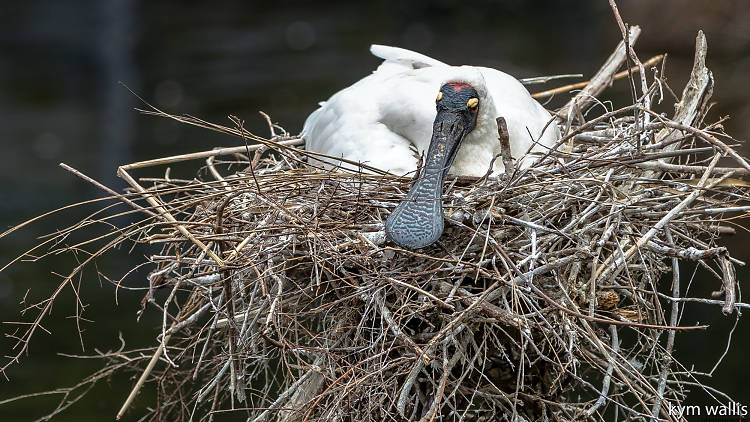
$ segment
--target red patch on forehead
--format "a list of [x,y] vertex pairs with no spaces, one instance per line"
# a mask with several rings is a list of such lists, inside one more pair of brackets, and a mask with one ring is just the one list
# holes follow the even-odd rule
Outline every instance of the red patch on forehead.
[[453,88],[454,92],[458,92],[464,89],[474,89],[470,84],[463,82],[449,82],[444,85],[450,86]]

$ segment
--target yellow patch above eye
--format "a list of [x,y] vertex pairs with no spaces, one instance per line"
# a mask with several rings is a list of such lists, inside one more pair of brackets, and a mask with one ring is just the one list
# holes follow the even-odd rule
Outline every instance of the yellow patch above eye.
[[436,101],[440,101],[441,100],[443,96],[443,92],[441,90],[437,95]]
[[466,104],[468,108],[475,108],[478,104],[479,101],[478,98],[474,97],[469,99]]

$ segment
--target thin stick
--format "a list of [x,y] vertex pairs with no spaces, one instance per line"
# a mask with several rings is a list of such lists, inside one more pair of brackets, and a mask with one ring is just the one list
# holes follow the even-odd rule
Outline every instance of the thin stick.
[[[726,154],[729,155],[737,161],[746,171],[750,172],[750,164],[733,149],[717,138],[702,130],[680,123],[672,121],[666,121],[666,126],[688,132],[699,137],[708,143],[716,147]],[[649,111],[647,112],[655,114],[654,112]]]
[[430,361],[430,358],[420,346],[418,345],[402,330],[394,319],[391,312],[388,308],[380,291],[375,291],[373,295],[375,300],[379,307],[381,314],[386,321],[394,336],[402,340],[407,346],[413,350],[418,357],[426,363]]
[[125,196],[117,192],[95,180],[84,174],[78,170],[62,162],[58,164],[64,169],[70,172],[95,186],[100,189],[117,198],[136,209],[145,213],[153,217],[157,217],[157,214],[146,208],[134,202]]
[[[693,191],[679,204],[668,212],[664,217],[642,236],[638,240],[626,253],[624,257],[616,258],[614,254],[609,257],[608,262],[604,264],[598,269],[594,278],[598,280],[603,280],[609,276],[611,272],[618,268],[622,268],[621,264],[628,260],[634,253],[648,243],[655,234],[662,229],[684,209],[690,205],[702,192],[714,167],[720,158],[720,154],[716,154]],[[711,184],[717,184],[719,181],[715,181]],[[728,177],[731,173],[724,176]]]
[[[250,151],[254,151],[264,146],[260,143],[255,145],[219,148],[211,150],[177,155],[161,158],[137,162],[120,166],[121,170],[130,170],[140,168],[149,167],[179,162],[218,156],[229,155]],[[304,144],[304,140],[297,138],[289,140],[279,141],[277,144],[287,146],[299,146]]]
[[[579,82],[544,91],[539,92],[532,94],[532,97],[536,99],[549,97],[558,94],[570,92],[570,91],[586,87],[591,81],[590,79],[589,81]],[[613,76],[612,81],[615,81],[627,77],[629,72],[634,72],[638,70],[638,66],[632,66],[631,68],[617,73]],[[664,53],[651,58],[642,64],[646,67],[656,64],[665,57]]]
[[131,404],[140,390],[161,356],[167,343],[171,339],[171,334],[167,334],[157,348],[144,371],[141,375],[121,408],[116,415],[116,420],[120,420]]
[[142,194],[147,201],[158,211],[161,216],[165,218],[168,222],[176,224],[175,228],[202,250],[206,252],[220,267],[224,267],[226,263],[211,250],[201,241],[191,234],[184,225],[178,223],[176,219],[149,193],[128,174],[124,166],[118,167],[118,175],[129,183],[133,187]]
[[498,137],[501,149],[501,155],[504,167],[505,177],[509,177],[513,167],[513,160],[509,137],[509,133],[505,119],[502,117],[497,117],[496,121],[498,129]]
[[[578,110],[582,110],[586,108],[594,102],[594,98],[600,94],[609,84],[613,76],[624,62],[626,53],[624,41],[621,41],[609,57],[605,63],[591,79],[585,88],[584,88],[573,98],[557,112],[557,116],[563,116],[567,119]],[[632,45],[636,42],[641,30],[637,25],[630,28],[629,40],[629,44]]]
[[[668,371],[671,365],[673,358],[672,356],[676,332],[670,331],[667,337],[667,342],[665,348],[666,353],[659,379],[657,386],[657,397],[652,408],[653,415],[659,414],[663,401],[664,391],[666,386]],[[680,287],[680,278],[679,259],[676,257],[672,259],[672,297],[679,297]],[[679,303],[675,301],[672,304],[670,312],[670,325],[676,326],[679,319]],[[665,236],[671,247],[675,246],[671,232],[668,227],[665,230]]]

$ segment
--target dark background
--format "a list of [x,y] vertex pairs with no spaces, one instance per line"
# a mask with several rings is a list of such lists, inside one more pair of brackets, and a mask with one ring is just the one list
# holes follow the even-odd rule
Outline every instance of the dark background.
[[[88,0],[4,2],[0,7],[0,232],[35,215],[70,203],[103,195],[56,165],[62,160],[118,190],[125,185],[114,175],[117,164],[238,144],[237,140],[134,112],[140,102],[116,82],[122,81],[146,99],[171,112],[184,113],[227,125],[229,113],[244,118],[249,129],[265,137],[268,128],[256,111],[263,110],[292,133],[298,133],[307,114],[331,94],[374,70],[379,61],[367,52],[371,42],[411,48],[449,63],[493,66],[520,78],[569,72],[592,76],[619,40],[619,31],[606,1],[576,2],[475,1],[397,2],[198,2],[115,0],[89,1]],[[750,136],[750,93],[746,80],[750,66],[750,9],[745,1],[618,1],[623,19],[644,29],[636,48],[642,60],[667,51],[669,83],[679,95],[690,71],[696,30],[705,30],[709,44],[708,66],[713,70],[716,82],[711,120],[731,113],[725,128],[739,140]],[[75,311],[73,297],[68,292],[61,297],[43,331],[32,342],[29,356],[5,373],[9,380],[0,380],[0,399],[74,384],[101,364],[57,356],[56,352],[83,353],[71,314]],[[116,300],[112,286],[89,272],[82,280],[88,321],[83,323],[85,352],[118,348],[120,332],[130,348],[153,344],[159,321],[152,310],[137,324],[135,318],[142,292],[120,290]],[[22,299],[41,298],[50,293],[60,278],[52,273],[66,273],[74,266],[69,257],[53,257],[40,263],[21,263],[0,274],[0,321],[17,321]],[[686,363],[706,373],[723,352],[734,317],[722,317],[717,306],[695,305],[683,316],[683,325],[697,322],[713,324],[709,331],[678,335],[677,355]],[[56,421],[110,420],[134,383],[127,373],[99,384],[85,400],[62,413]],[[750,405],[750,369],[745,362],[748,328],[741,320],[727,356],[710,383],[745,405]],[[80,210],[45,219],[0,241],[0,266],[34,245],[38,236],[66,226],[85,214]],[[1,421],[28,421],[54,409],[53,398],[43,397],[0,406]],[[121,278],[148,250],[118,250],[100,263],[101,272]],[[737,235],[724,240],[736,258],[749,262],[748,235],[741,229]],[[692,283],[692,295],[705,297],[719,286],[700,274]],[[619,107],[630,99],[622,82],[607,94]],[[142,408],[152,403],[146,389],[134,406]],[[11,355],[12,339],[2,338],[0,352]],[[135,272],[129,285],[143,285],[144,274]],[[687,404],[700,403],[705,395],[694,392]],[[134,420],[142,413],[136,409],[125,419]],[[181,175],[189,178],[197,168],[187,168]],[[740,268],[738,276],[742,284],[748,272]],[[559,105],[565,98],[557,98],[549,106]],[[684,267],[685,285],[691,273]]]

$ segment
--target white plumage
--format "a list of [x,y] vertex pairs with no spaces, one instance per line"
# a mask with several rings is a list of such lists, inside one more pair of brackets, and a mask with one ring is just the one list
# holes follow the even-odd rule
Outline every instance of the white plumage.
[[[512,155],[525,167],[532,163],[534,158],[524,156],[527,151],[545,151],[559,139],[559,132],[550,115],[529,93],[516,78],[492,68],[469,66],[451,66],[416,52],[396,47],[373,45],[370,52],[385,60],[373,73],[335,94],[307,118],[302,133],[309,150],[362,163],[400,175],[415,171],[419,155],[427,150],[430,142],[436,113],[435,97],[445,82],[464,82],[473,86],[480,95],[480,105],[475,128],[463,139],[450,170],[451,174],[480,176],[486,173],[492,159],[500,153],[497,130],[496,117],[503,116],[508,126]],[[495,161],[495,172],[503,172],[502,160]],[[327,165],[337,165],[342,163],[336,160]],[[343,163],[345,167],[353,170],[354,166]]]

